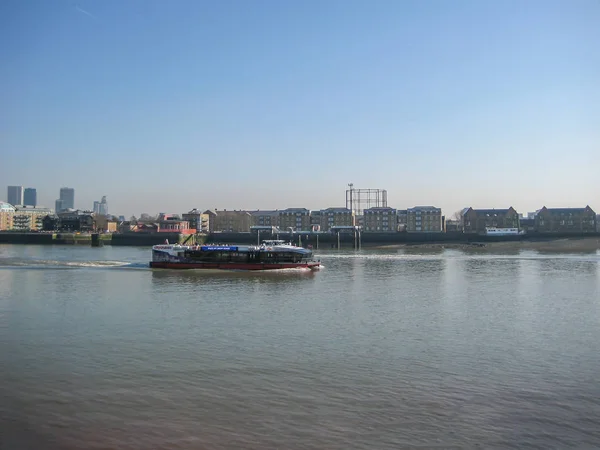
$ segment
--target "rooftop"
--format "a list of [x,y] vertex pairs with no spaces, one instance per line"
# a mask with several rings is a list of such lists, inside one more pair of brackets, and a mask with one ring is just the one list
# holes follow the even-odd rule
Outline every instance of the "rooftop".
[[0,211],[5,212],[15,212],[15,208],[11,204],[4,202],[0,202]]

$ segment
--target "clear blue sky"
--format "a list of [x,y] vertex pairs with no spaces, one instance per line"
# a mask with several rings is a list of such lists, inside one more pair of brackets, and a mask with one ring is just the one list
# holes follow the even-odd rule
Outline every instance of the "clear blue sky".
[[184,212],[194,207],[227,209],[344,206],[346,186],[387,189],[390,207],[404,208],[427,203],[442,207],[448,216],[462,207],[515,207],[523,213],[544,206],[591,206],[600,212],[600,2],[596,0],[418,1],[391,0],[271,1],[164,1],[104,0],[100,1],[4,0],[0,5],[0,141],[2,200],[9,184],[37,187],[40,202],[52,207],[62,185],[76,188],[76,208],[92,208],[92,201],[107,195],[111,213]]

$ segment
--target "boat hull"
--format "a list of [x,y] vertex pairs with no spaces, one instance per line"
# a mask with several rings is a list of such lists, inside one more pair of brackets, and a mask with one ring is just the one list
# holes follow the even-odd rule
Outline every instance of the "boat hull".
[[257,270],[270,270],[285,269],[304,268],[314,270],[320,267],[320,262],[296,263],[257,263],[253,264],[243,263],[229,263],[225,262],[221,263],[191,263],[181,262],[159,261],[153,261],[149,263],[150,268],[171,269],[195,269],[240,270],[248,271]]

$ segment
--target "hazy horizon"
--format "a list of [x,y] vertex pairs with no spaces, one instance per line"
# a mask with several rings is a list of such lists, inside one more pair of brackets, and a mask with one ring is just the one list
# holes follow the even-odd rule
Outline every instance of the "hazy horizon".
[[62,186],[75,188],[75,208],[88,209],[105,194],[111,214],[180,213],[193,209],[271,209],[344,207],[346,187],[387,189],[389,206],[400,209],[418,205],[440,206],[447,217],[464,207],[506,208],[511,206],[523,213],[546,207],[600,207],[597,170],[600,165],[600,3],[592,0],[565,1],[491,2],[431,0],[427,2],[382,0],[376,3],[356,1],[255,2],[153,1],[8,1],[0,3],[0,100],[0,153],[3,171],[0,199],[5,201],[8,184],[37,188],[38,204],[52,208]]

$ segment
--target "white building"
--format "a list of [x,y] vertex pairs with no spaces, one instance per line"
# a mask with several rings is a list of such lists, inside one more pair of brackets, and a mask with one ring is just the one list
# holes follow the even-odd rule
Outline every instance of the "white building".
[[10,203],[0,202],[0,231],[4,230],[8,230],[12,229],[13,224],[13,220],[15,209]]

